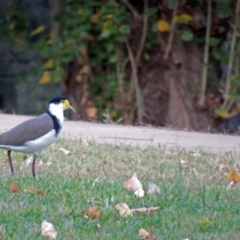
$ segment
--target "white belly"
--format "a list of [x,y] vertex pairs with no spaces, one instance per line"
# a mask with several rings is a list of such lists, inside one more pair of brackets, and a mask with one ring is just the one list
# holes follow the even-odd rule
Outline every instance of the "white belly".
[[13,151],[20,152],[28,154],[37,153],[41,151],[45,148],[52,144],[57,138],[57,136],[55,136],[56,133],[54,129],[49,132],[41,137],[32,141],[29,141],[24,144],[24,146],[16,146],[4,145],[6,146],[0,145],[0,148]]

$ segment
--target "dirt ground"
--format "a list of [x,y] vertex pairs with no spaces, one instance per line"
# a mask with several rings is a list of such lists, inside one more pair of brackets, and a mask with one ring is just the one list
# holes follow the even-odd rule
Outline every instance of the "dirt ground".
[[[78,121],[65,121],[61,135],[68,138],[72,138],[88,140],[93,140],[99,143],[122,144],[140,145],[141,147],[150,146],[164,145],[168,147],[179,147],[194,151],[197,150],[212,151],[216,153],[223,153],[231,151],[240,151],[240,139],[238,136],[234,136],[218,134],[214,134],[194,132],[189,132],[165,129],[163,128],[143,127],[139,127],[115,125],[110,125]],[[0,133],[1,133],[9,129],[26,120],[32,118],[29,116],[22,116],[16,115],[0,114]]]

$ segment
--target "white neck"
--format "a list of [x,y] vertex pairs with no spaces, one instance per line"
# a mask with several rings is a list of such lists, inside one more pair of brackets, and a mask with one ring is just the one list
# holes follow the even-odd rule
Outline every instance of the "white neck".
[[64,112],[63,105],[62,103],[56,104],[52,103],[50,104],[49,105],[49,109],[48,107],[49,112],[57,118],[60,124],[61,125],[62,125],[64,120],[64,117],[63,110]]

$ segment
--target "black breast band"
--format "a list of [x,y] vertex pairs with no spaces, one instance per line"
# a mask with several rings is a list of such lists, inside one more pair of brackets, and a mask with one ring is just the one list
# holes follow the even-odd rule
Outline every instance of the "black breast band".
[[55,135],[58,135],[61,129],[61,126],[56,116],[52,115],[48,110],[47,112],[50,116],[52,119],[54,127],[54,129],[56,133]]

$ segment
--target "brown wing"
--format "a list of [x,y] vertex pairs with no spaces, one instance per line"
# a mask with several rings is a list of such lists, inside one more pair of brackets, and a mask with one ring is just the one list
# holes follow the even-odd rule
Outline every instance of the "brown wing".
[[6,132],[1,135],[0,136],[0,145],[23,146],[25,142],[29,141],[34,140],[47,133],[51,130],[53,129],[53,122],[49,114],[45,113],[37,117],[26,121],[20,124]]

